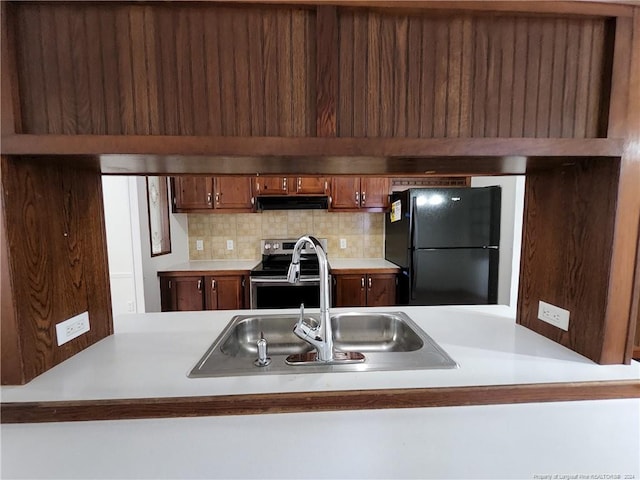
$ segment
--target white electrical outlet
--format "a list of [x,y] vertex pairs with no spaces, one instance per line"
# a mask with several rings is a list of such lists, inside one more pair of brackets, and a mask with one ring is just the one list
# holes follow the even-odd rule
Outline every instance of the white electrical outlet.
[[542,320],[563,330],[568,332],[570,313],[569,311],[545,302],[539,301],[538,319]]
[[341,238],[340,241],[340,248],[342,249],[346,249],[347,247],[347,240],[343,238]]
[[60,346],[77,337],[89,331],[90,330],[89,317],[88,312],[84,312],[62,322],[56,324],[57,345]]
[[204,247],[203,244],[203,240],[196,240],[196,250],[199,251],[203,251]]
[[227,240],[227,250],[233,250],[234,248],[234,244],[233,240]]
[[127,304],[127,308],[128,312],[134,312],[135,310],[135,306],[133,301],[128,301]]

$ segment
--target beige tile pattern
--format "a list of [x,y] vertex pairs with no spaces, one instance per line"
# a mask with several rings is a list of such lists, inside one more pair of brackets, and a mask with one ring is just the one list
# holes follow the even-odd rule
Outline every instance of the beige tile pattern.
[[[290,211],[267,211],[260,214],[188,214],[189,256],[191,260],[260,259],[259,245],[262,238],[294,238],[306,234],[311,234],[328,240],[328,252],[330,258],[383,258],[384,213],[336,213],[319,210],[292,210]],[[196,240],[203,240],[204,251],[196,251]],[[234,250],[227,250],[227,240],[234,240]],[[340,239],[346,239],[347,248],[340,249]]]

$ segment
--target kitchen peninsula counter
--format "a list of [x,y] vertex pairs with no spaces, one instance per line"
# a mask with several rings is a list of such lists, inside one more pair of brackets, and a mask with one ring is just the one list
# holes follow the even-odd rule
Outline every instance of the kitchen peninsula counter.
[[[123,315],[114,320],[115,334],[90,347],[23,386],[6,386],[1,389],[3,403],[191,397],[308,392],[421,389],[549,384],[561,382],[603,382],[616,381],[640,383],[640,363],[634,362],[630,365],[597,365],[590,360],[515,323],[510,308],[499,306],[471,307],[384,307],[356,310],[383,311],[404,311],[460,365],[458,369],[316,374],[261,375],[256,368],[256,376],[188,379],[187,374],[235,314],[245,314],[251,311],[219,311],[156,313]],[[267,313],[293,313],[293,310],[271,310]],[[353,311],[353,308],[341,308],[331,312]]]
[[[233,314],[249,312],[199,312],[123,315],[115,320],[115,333],[21,387],[2,387],[2,402],[26,402],[26,411],[53,404],[51,423],[2,424],[2,478],[520,478],[551,478],[555,475],[582,474],[590,478],[640,478],[640,400],[637,395],[640,376],[640,364],[601,366],[517,324],[506,307],[398,307],[367,309],[381,311],[404,310],[460,364],[459,369],[388,372],[345,373],[190,379],[185,376]],[[574,395],[559,402],[540,396],[516,404],[532,385],[593,385],[594,392],[613,384],[631,385],[636,394],[585,401]],[[435,408],[410,408],[412,391],[418,396],[450,388],[470,397],[454,406]],[[178,418],[127,419],[119,408],[142,398],[142,411],[170,413],[165,400],[173,398],[187,407]],[[82,403],[102,405],[109,421],[65,422],[81,417],[64,417],[67,400],[77,409]],[[473,404],[473,392],[484,394],[501,385],[512,393],[497,404]],[[218,398],[237,413],[281,413],[276,415],[227,415],[216,412],[192,419]],[[289,401],[302,404],[302,411],[271,409],[269,404],[289,395]],[[308,402],[324,401],[334,394],[340,411],[320,411]],[[300,438],[313,439],[312,456],[323,460],[306,463],[297,460],[308,443]]]

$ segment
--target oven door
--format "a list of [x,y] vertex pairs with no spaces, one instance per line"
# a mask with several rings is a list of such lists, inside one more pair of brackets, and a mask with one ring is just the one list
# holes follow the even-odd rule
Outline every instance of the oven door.
[[304,303],[305,307],[319,307],[319,288],[320,282],[318,277],[301,277],[298,283],[294,284],[287,282],[286,278],[282,277],[251,277],[250,282],[251,286],[250,291],[250,305],[252,309],[299,308],[301,303]]

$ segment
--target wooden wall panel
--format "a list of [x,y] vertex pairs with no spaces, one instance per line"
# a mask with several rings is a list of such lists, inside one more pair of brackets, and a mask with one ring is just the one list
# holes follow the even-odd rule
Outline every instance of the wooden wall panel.
[[[520,285],[517,322],[599,363],[623,363],[625,354],[620,348],[616,357],[603,350],[603,339],[608,333],[605,313],[607,305],[609,273],[613,244],[613,233],[620,162],[609,159],[585,159],[562,168],[533,172],[527,175]],[[569,328],[567,332],[537,319],[539,300],[570,310]]]
[[611,26],[605,19],[545,17],[448,15],[384,13],[365,9],[339,9],[339,61],[338,137],[372,137],[383,136],[438,138],[445,137],[605,137],[608,100],[606,79],[610,76]]
[[[101,184],[99,172],[58,166],[51,160],[10,157],[2,157],[2,185],[4,216],[6,223],[6,242],[2,246],[8,250],[10,283],[3,283],[3,311],[8,300],[13,303],[15,324],[19,335],[8,338],[18,339],[20,359],[14,359],[9,371],[3,364],[2,383],[15,383],[28,381],[97,341],[112,333],[112,324]],[[86,311],[89,313],[91,331],[61,346],[57,346],[55,324]],[[14,367],[23,370],[16,373]],[[11,298],[4,298],[8,292]]]
[[315,10],[301,7],[239,7],[198,4],[190,5],[67,4],[16,2],[10,6],[16,19],[13,27],[19,49],[16,53],[19,84],[21,91],[22,131],[36,134],[135,134],[237,136],[315,136]]

